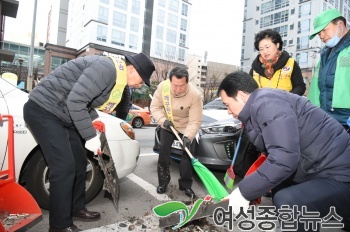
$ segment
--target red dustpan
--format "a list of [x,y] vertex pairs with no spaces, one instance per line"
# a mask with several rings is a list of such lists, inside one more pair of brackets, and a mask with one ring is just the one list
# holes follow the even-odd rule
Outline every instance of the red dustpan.
[[14,149],[14,138],[13,121],[13,117],[9,115],[0,116],[0,122],[2,122],[3,118],[8,118],[8,169],[0,171],[0,232],[6,231],[10,232],[15,231],[23,227],[36,219],[42,215],[41,209],[40,208],[35,200],[29,192],[15,181]]

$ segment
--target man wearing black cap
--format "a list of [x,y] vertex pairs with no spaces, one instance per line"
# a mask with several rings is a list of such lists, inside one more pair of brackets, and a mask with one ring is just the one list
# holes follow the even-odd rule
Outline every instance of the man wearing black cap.
[[350,116],[350,88],[349,79],[350,65],[349,61],[350,47],[350,34],[348,29],[346,26],[346,20],[337,9],[329,9],[316,16],[313,23],[314,31],[310,37],[311,41],[317,34],[325,45],[320,51],[320,60],[316,66],[313,75],[308,96],[308,99],[314,104],[321,107],[325,111],[343,125],[343,127],[350,133],[349,127],[346,123]]
[[49,221],[50,227],[49,232],[82,231],[73,224],[73,218],[84,220],[96,220],[100,219],[100,213],[88,211],[85,207],[85,195],[86,153],[82,141],[86,141],[85,148],[96,154],[101,148],[100,140],[92,123],[98,116],[95,108],[111,113],[121,100],[122,93],[126,85],[135,88],[140,88],[143,82],[149,86],[151,76],[155,68],[153,62],[144,53],[134,55],[128,56],[124,59],[96,55],[76,58],[65,63],[55,69],[46,77],[30,92],[28,102],[23,106],[24,119],[42,150],[50,171],[50,196]]

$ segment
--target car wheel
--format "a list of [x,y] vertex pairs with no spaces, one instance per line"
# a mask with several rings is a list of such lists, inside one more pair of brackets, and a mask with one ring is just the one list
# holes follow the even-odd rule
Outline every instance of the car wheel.
[[138,117],[137,117],[133,119],[132,126],[135,128],[140,128],[142,127],[144,123],[142,118]]
[[[40,207],[44,209],[49,209],[49,189],[50,185],[48,175],[49,177],[49,169],[46,164],[44,157],[40,149],[35,152],[35,153],[29,162],[27,167],[25,179],[26,181],[26,187],[27,189],[35,199]],[[100,169],[96,160],[91,157],[88,157],[88,161],[86,177],[85,202],[87,203],[94,199],[97,194],[99,193],[102,188],[104,180],[103,175]]]

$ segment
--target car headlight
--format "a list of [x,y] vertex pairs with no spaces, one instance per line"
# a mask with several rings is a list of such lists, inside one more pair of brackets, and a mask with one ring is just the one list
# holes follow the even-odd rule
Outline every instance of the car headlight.
[[121,127],[126,134],[133,140],[135,139],[135,133],[132,127],[129,123],[123,122],[120,123]]
[[201,128],[204,133],[209,134],[214,134],[231,133],[235,133],[241,129],[241,123],[237,123],[231,122],[233,123],[229,123],[220,125],[208,125],[204,126]]

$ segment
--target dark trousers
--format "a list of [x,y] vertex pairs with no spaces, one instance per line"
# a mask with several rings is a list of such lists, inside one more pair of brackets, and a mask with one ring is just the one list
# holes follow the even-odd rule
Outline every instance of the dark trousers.
[[[330,207],[334,206],[337,214],[343,218],[343,222],[350,223],[350,183],[339,182],[329,178],[327,179],[317,179],[298,184],[293,183],[286,181],[272,190],[273,202],[277,209],[281,208],[282,205],[288,205],[291,209],[295,204],[300,209],[298,209],[301,214],[301,207],[306,205],[306,211],[308,212],[312,211],[321,213],[318,218],[322,218],[330,213]],[[299,223],[297,231],[306,231],[303,223]],[[321,228],[319,223],[319,227],[317,231]],[[307,231],[312,231],[311,228]],[[303,216],[307,218],[309,216]]]
[[[169,166],[170,162],[171,146],[173,142],[176,137],[172,132],[161,128],[160,133],[160,143],[161,143],[160,147],[157,172],[158,170],[158,177],[159,185],[164,186],[168,186],[170,179],[170,175]],[[189,157],[186,151],[184,151],[180,163],[180,171],[179,186],[186,188],[190,188],[192,185],[192,180],[193,168]],[[195,147],[195,142],[192,142],[189,150],[193,155]],[[181,139],[183,134],[179,134]]]
[[50,227],[60,229],[68,227],[73,224],[72,216],[72,212],[85,208],[85,191],[86,169],[87,163],[86,156],[86,152],[83,145],[81,136],[73,125],[68,124],[30,100],[24,106],[23,112],[24,114],[24,119],[42,150],[49,169],[50,192],[49,213],[49,221]]

